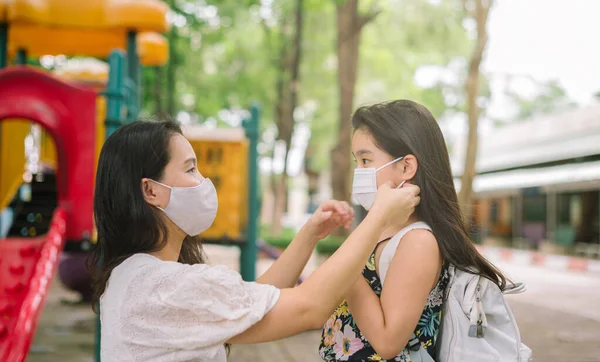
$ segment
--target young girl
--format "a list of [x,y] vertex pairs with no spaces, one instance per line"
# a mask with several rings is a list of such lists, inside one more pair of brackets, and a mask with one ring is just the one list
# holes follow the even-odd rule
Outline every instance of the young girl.
[[340,202],[325,202],[310,219],[284,253],[256,283],[244,282],[237,273],[221,266],[205,265],[201,246],[196,236],[211,226],[217,211],[217,196],[213,184],[196,170],[196,155],[176,123],[167,120],[159,122],[138,122],[122,127],[107,139],[100,156],[96,183],[94,208],[99,240],[94,255],[93,265],[101,265],[95,272],[95,293],[100,302],[101,320],[101,356],[103,361],[226,361],[225,343],[258,343],[282,338],[313,328],[319,328],[359,277],[362,269],[381,232],[404,224],[419,201],[417,186],[395,189],[390,183],[380,188],[371,212],[334,255],[298,287],[294,287],[317,241],[338,226],[350,224],[353,215],[349,206]]
[[[410,347],[422,345],[434,360],[445,289],[448,283],[447,267],[451,264],[462,270],[472,268],[502,287],[505,283],[505,277],[476,251],[470,240],[462,220],[452,177],[447,149],[440,129],[435,119],[425,107],[406,99],[361,108],[355,112],[352,120],[354,131],[352,142],[353,155],[357,161],[353,189],[355,199],[369,211],[368,216],[372,216],[375,193],[386,182],[402,183],[408,182],[419,186],[422,191],[421,202],[407,222],[386,228],[379,236],[379,241],[363,271],[363,275],[346,295],[346,300],[327,321],[322,333],[320,354],[324,361],[411,361]],[[381,259],[386,265],[379,265],[382,253],[392,256],[388,265],[388,258]]]

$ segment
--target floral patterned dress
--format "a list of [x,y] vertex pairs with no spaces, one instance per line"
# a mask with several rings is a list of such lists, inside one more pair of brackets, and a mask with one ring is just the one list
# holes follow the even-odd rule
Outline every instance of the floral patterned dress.
[[[323,329],[319,351],[321,358],[328,362],[347,361],[351,362],[378,361],[412,362],[407,346],[395,359],[386,360],[379,356],[358,328],[345,300],[336,310],[326,323]],[[421,344],[435,361],[435,347],[440,325],[444,292],[449,282],[448,266],[444,264],[437,284],[430,294],[414,333]],[[374,251],[371,255],[367,264],[363,271],[363,275],[379,298],[383,289],[376,271]]]

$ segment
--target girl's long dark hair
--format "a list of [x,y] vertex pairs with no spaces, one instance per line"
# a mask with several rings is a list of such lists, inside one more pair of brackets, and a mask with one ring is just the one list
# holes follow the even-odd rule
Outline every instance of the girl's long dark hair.
[[417,217],[431,226],[445,261],[464,271],[474,271],[494,282],[503,290],[506,284],[505,276],[479,253],[470,239],[460,209],[451,171],[449,157],[443,135],[434,117],[424,106],[408,100],[398,100],[359,108],[354,114],[352,124],[354,129],[365,129],[372,135],[378,147],[395,158],[412,154],[418,159],[418,169],[412,182],[421,188],[421,201],[416,210]]
[[[141,179],[146,178],[162,181],[165,167],[170,160],[169,146],[171,137],[176,134],[182,134],[179,124],[171,119],[156,121],[140,121],[121,127],[108,138],[103,146],[99,159],[95,185],[94,206],[95,220],[98,233],[98,241],[93,249],[89,264],[93,278],[94,301],[96,302],[104,292],[112,270],[127,258],[137,253],[145,253],[160,250],[166,244],[168,232],[159,210],[149,205],[143,197]],[[188,236],[183,243],[179,259],[180,263],[193,264],[204,262],[203,250],[199,238]]]

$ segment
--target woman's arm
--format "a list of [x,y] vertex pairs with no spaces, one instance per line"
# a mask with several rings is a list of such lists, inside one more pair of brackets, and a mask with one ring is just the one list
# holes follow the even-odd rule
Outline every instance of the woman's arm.
[[437,282],[441,263],[441,258],[436,239],[428,230],[414,230],[407,233],[400,243],[389,268],[380,299],[373,291],[364,278],[360,278],[354,285],[347,297],[348,306],[357,325],[363,334],[379,355],[385,359],[392,359],[404,349],[412,335],[423,311],[429,294]]
[[264,274],[257,279],[258,283],[274,285],[279,288],[291,288],[295,286],[318,241],[335,229],[340,226],[345,225],[349,227],[354,215],[353,211],[347,203],[333,200],[322,202],[319,208],[303,227],[285,250]]
[[373,207],[365,219],[348,238],[342,246],[302,284],[296,288],[282,290],[279,300],[270,312],[258,323],[241,334],[231,339],[230,343],[257,343],[284,338],[306,330],[321,327],[358,278],[365,263],[374,247],[381,232],[386,228],[392,225],[397,226],[402,225],[412,213],[419,200],[418,195],[419,189],[413,186],[396,190],[391,188],[391,184],[385,184],[380,187]]
[[317,237],[310,235],[306,230],[302,229],[300,231],[285,250],[269,268],[264,274],[259,277],[256,281],[262,284],[269,284],[281,288],[291,288],[295,286],[318,241]]

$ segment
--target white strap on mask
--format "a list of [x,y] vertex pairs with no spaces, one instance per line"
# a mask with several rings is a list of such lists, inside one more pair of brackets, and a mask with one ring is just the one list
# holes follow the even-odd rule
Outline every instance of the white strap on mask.
[[157,181],[150,179],[149,180],[157,184],[165,187],[172,190],[174,188],[172,187]]
[[399,161],[403,159],[405,157],[400,157],[398,158],[393,160],[383,165],[376,169],[376,172],[386,167]]

